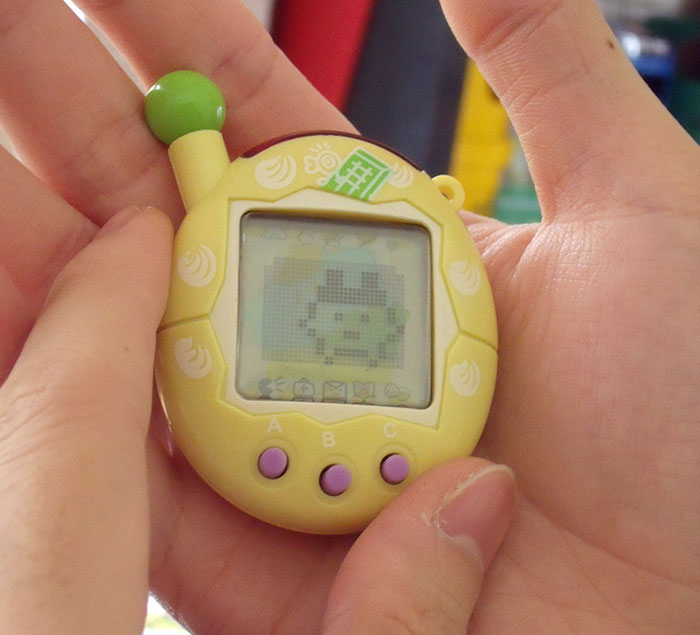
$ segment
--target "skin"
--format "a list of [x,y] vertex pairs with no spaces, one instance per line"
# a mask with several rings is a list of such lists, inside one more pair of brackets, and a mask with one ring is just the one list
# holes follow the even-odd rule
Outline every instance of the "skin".
[[[591,0],[443,0],[454,33],[500,97],[522,139],[543,209],[542,224],[512,227],[464,214],[490,275],[499,316],[500,366],[494,405],[477,457],[441,466],[406,490],[360,537],[307,537],[267,526],[238,512],[213,494],[169,446],[158,408],[150,414],[153,338],[165,298],[171,230],[162,213],[149,209],[118,211],[130,205],[156,205],[178,223],[182,210],[163,148],[150,136],[141,118],[142,94],[61,3],[0,1],[0,117],[26,167],[0,153],[0,229],[0,372],[5,381],[0,391],[0,564],[0,630],[11,632],[140,632],[148,584],[193,631],[205,633],[397,632],[552,633],[691,633],[700,624],[700,338],[699,149],[666,113],[633,71]],[[352,129],[281,56],[245,10],[232,0],[180,3],[93,0],[79,3],[126,55],[142,88],[173,68],[197,68],[221,86],[230,112],[224,132],[232,156],[269,138],[300,129]],[[496,554],[515,503],[511,472],[488,461],[512,465],[520,491],[510,531]]]

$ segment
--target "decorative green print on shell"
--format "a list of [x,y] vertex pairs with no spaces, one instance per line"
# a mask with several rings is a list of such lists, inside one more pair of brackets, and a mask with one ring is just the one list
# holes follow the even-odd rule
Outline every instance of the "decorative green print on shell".
[[356,148],[343,158],[326,142],[313,144],[303,158],[303,164],[299,165],[296,158],[288,154],[281,154],[265,157],[258,162],[254,170],[255,181],[262,187],[269,190],[281,190],[290,186],[299,179],[303,180],[311,176],[317,175],[313,186],[331,192],[369,202],[387,183],[400,190],[409,187],[413,184],[413,172],[405,165],[397,163],[389,165],[363,148]]
[[363,149],[358,148],[346,158],[342,164],[328,179],[322,186],[323,189],[363,200],[370,200],[373,196],[392,175],[392,169],[387,165]]

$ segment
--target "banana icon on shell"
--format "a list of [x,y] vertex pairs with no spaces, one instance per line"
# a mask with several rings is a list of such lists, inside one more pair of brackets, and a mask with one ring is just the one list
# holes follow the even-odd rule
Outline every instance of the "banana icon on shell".
[[205,245],[200,245],[196,248],[188,251],[178,258],[177,263],[177,272],[181,279],[188,285],[192,287],[199,288],[207,286],[213,279],[216,273],[216,257],[210,248]]
[[174,353],[177,364],[184,374],[193,379],[199,379],[204,377],[210,372],[212,365],[212,359],[209,350],[200,346],[194,346],[192,337],[187,337],[176,341],[174,348]]
[[449,274],[450,280],[457,291],[464,295],[469,296],[475,295],[479,291],[482,282],[479,268],[476,263],[470,263],[468,260],[454,261],[449,268]]
[[255,179],[258,184],[267,189],[277,190],[285,188],[293,182],[296,177],[297,171],[297,165],[295,159],[289,155],[278,155],[270,159],[262,160],[256,167],[254,173]]
[[450,382],[452,387],[456,393],[463,397],[473,397],[477,392],[481,382],[481,373],[478,365],[474,361],[465,360],[464,362],[454,365],[450,371]]

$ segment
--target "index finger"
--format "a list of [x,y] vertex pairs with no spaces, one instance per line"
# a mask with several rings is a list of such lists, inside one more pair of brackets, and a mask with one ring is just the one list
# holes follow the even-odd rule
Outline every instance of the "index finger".
[[3,185],[0,209],[0,356],[0,385],[9,372],[38,313],[44,302],[46,294],[56,274],[76,252],[89,242],[96,230],[95,225],[38,181],[35,177],[0,147],[0,179]]
[[[60,0],[26,3],[20,12],[9,0],[0,0],[0,57],[8,79],[0,89],[0,110],[10,138],[20,148],[24,160],[39,176],[84,213],[101,225],[117,210],[129,204],[154,204],[177,218],[181,207],[164,148],[152,137],[143,120],[143,96],[108,53]],[[84,2],[83,6],[134,65],[145,86],[166,72],[186,68],[208,74],[219,86],[228,104],[228,122],[224,132],[232,156],[274,137],[301,130],[316,129],[350,130],[348,122],[318,93],[276,48],[265,31],[242,4],[223,0],[169,3],[158,0],[146,3],[124,1],[118,2]]]
[[333,106],[329,104],[278,49],[268,34],[242,2],[235,0],[210,0],[174,3],[167,0],[153,0],[147,4],[126,0],[106,3],[96,0],[78,0],[78,4],[121,50],[146,87],[159,77],[173,70],[186,69],[196,70],[210,77],[221,89],[227,104],[227,121],[223,132],[230,150],[235,156],[271,138],[297,131],[327,129],[353,131],[352,126]]

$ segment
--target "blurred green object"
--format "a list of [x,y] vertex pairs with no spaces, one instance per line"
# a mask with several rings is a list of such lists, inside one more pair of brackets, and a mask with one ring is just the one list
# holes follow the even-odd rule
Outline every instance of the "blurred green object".
[[688,77],[678,77],[673,86],[670,104],[670,109],[672,113],[683,127],[689,132],[696,142],[700,143],[700,80],[696,80]]
[[651,34],[664,38],[673,44],[678,56],[677,73],[673,83],[669,105],[670,111],[695,140],[700,144],[700,17],[690,16],[681,16],[677,17],[658,17],[647,20],[645,26]]
[[500,191],[496,200],[494,210],[494,217],[506,223],[513,224],[533,223],[541,221],[541,213],[537,197],[534,186],[528,185],[505,185]]
[[541,218],[541,212],[535,189],[521,144],[514,132],[512,132],[513,150],[509,164],[503,175],[502,184],[495,201],[493,208],[493,217],[501,221],[511,224],[519,224],[539,222]]
[[655,17],[649,19],[644,23],[649,32],[656,36],[666,39],[675,46],[700,38],[700,18],[688,17]]

